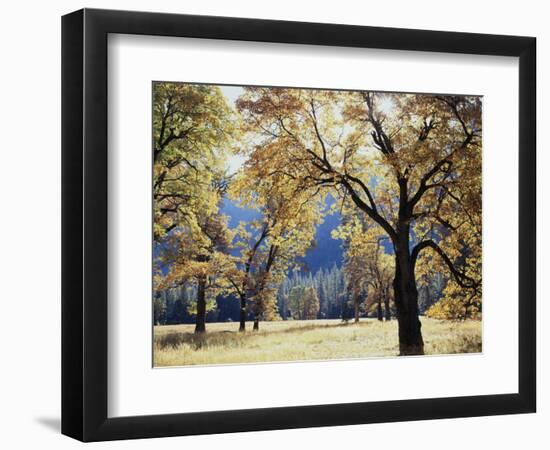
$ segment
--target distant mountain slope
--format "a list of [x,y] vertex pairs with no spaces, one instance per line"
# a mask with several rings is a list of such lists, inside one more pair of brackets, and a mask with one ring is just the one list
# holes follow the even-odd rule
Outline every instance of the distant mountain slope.
[[246,208],[242,208],[232,201],[226,198],[223,203],[221,210],[222,214],[229,216],[229,227],[232,228],[236,227],[241,221],[248,222],[253,220],[259,217],[259,213],[254,210]]
[[[335,213],[325,217],[324,222],[318,226],[316,234],[316,244],[314,248],[310,249],[302,260],[305,271],[310,271],[315,274],[320,268],[330,268],[335,264],[340,267],[343,261],[343,252],[341,246],[341,241],[332,238],[331,233],[340,223],[341,217],[339,213]],[[238,225],[240,221],[248,221],[256,219],[259,214],[255,211],[240,207],[230,200],[226,199],[222,207],[221,212],[230,217],[229,226],[233,228]],[[334,201],[330,199],[326,201],[328,205]]]
[[317,228],[316,237],[316,246],[309,250],[304,257],[304,262],[307,270],[314,274],[321,268],[330,268],[335,264],[340,268],[343,261],[343,253],[340,240],[332,239],[331,232],[340,225],[341,218],[339,213],[335,213],[325,217],[324,222]]

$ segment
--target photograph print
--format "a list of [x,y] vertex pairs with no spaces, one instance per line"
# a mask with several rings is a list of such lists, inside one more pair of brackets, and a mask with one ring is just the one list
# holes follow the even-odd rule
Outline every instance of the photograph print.
[[482,349],[482,96],[469,95],[224,85],[155,81],[152,86],[153,222],[153,275],[152,311],[153,367],[282,362],[479,353]]

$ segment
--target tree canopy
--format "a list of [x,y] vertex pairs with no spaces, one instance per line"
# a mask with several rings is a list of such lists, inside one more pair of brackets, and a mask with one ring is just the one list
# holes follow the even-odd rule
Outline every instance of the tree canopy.
[[[239,298],[240,330],[244,332],[246,318],[252,315],[257,329],[259,321],[296,315],[309,318],[328,314],[329,304],[338,303],[342,294],[354,304],[356,319],[377,304],[379,319],[384,302],[387,320],[394,307],[399,326],[400,354],[423,354],[420,314],[419,290],[428,295],[434,290],[436,275],[447,273],[445,280],[438,279],[437,288],[444,298],[429,308],[432,317],[462,319],[481,315],[481,192],[482,98],[474,96],[388,93],[384,92],[255,87],[245,87],[233,107],[217,86],[176,83],[156,83],[153,90],[154,234],[157,249],[156,284],[159,291],[189,284],[197,287],[197,330],[203,331],[208,300],[221,294]],[[345,251],[343,278],[344,287],[327,298],[328,285],[322,281],[291,286],[292,273],[300,268],[304,256],[315,244],[316,231],[326,215],[338,211],[343,220],[332,236],[341,240]],[[254,218],[232,227],[221,211],[225,200],[255,212]],[[228,173],[228,156],[236,154],[245,161],[237,173]],[[334,200],[327,208],[327,197]]]
[[293,192],[316,196],[327,188],[343,203],[350,204],[376,225],[391,241],[395,255],[395,300],[399,315],[401,354],[423,353],[423,344],[418,317],[418,296],[415,271],[418,258],[429,250],[432,263],[444,266],[452,274],[454,281],[460,288],[472,291],[472,297],[479,296],[481,288],[481,101],[479,97],[403,94],[268,88],[248,88],[237,104],[255,144],[249,160],[260,177],[283,176]]

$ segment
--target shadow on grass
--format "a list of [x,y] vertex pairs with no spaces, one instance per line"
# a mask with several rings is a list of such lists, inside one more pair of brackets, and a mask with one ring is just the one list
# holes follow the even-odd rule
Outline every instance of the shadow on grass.
[[331,324],[309,324],[301,326],[292,326],[278,330],[272,330],[255,332],[251,331],[244,332],[226,330],[222,331],[207,332],[198,334],[187,332],[170,332],[161,336],[155,337],[155,344],[162,350],[169,348],[176,348],[186,343],[195,350],[211,346],[220,346],[229,344],[231,342],[232,346],[242,346],[248,338],[258,336],[296,333],[295,334],[321,329],[346,327],[351,326],[363,326],[368,325],[368,322],[363,322],[355,323],[350,321]]

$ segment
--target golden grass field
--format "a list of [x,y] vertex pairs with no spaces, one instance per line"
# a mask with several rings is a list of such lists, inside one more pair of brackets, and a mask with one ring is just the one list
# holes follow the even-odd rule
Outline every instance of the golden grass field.
[[[398,355],[397,321],[382,322],[372,319],[363,319],[356,325],[351,320],[348,324],[336,319],[325,320],[260,322],[260,332],[252,332],[252,323],[247,323],[247,333],[238,333],[238,323],[207,323],[207,332],[203,335],[193,335],[194,324],[154,326],[153,358],[155,367],[173,366],[246,363],[363,358]],[[482,326],[480,321],[451,322],[421,317],[425,351],[427,355],[466,353],[481,353],[481,342]]]

